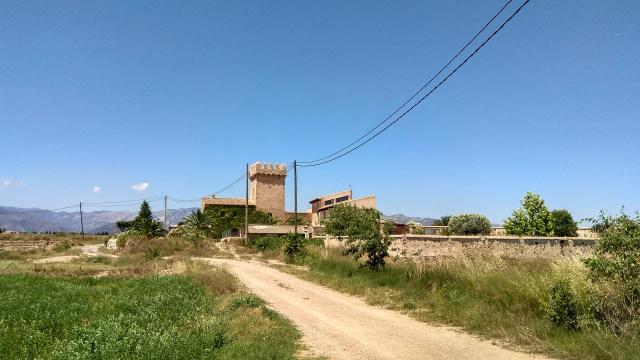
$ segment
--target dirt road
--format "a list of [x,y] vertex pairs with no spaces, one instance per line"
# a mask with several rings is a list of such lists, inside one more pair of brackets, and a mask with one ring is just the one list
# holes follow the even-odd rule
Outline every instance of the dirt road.
[[543,357],[509,351],[479,340],[471,336],[445,328],[430,326],[393,311],[373,307],[358,299],[303,280],[260,264],[233,260],[207,259],[212,263],[225,264],[257,295],[267,301],[274,310],[290,319],[303,332],[303,343],[317,355],[326,356],[332,359],[494,359],[543,359]]

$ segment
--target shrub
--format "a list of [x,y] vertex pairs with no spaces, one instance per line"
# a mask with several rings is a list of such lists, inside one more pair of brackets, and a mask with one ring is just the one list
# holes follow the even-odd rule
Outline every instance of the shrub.
[[415,226],[411,231],[412,234],[419,235],[425,235],[426,233],[426,231],[424,227],[420,226]]
[[518,209],[514,210],[513,214],[504,221],[505,232],[510,235],[541,236],[553,236],[553,231],[551,217],[548,209],[539,195],[528,192],[520,202],[522,206]]
[[289,260],[293,261],[294,257],[303,253],[304,251],[305,244],[303,235],[299,234],[289,233],[283,237],[283,253]]
[[70,242],[68,240],[64,240],[61,244],[56,247],[55,246],[55,251],[60,252],[70,249],[72,247]]
[[452,216],[449,222],[449,228],[452,233],[456,235],[477,235],[481,234],[486,235],[491,233],[491,223],[485,216],[476,214],[463,214]]
[[560,279],[554,283],[551,289],[551,294],[547,313],[551,322],[557,326],[563,326],[570,330],[578,330],[578,316],[575,296],[568,279]]
[[261,236],[251,239],[249,243],[250,246],[255,246],[259,251],[276,250],[280,249],[282,246],[282,239],[275,235],[264,235],[266,236]]
[[443,216],[439,219],[434,220],[433,224],[431,225],[438,226],[448,226],[449,224],[449,220],[450,220],[452,216],[450,215],[445,215],[447,216]]
[[122,235],[118,237],[116,241],[116,246],[121,249],[125,247],[127,242],[126,237],[127,236]]
[[390,221],[385,222],[383,228],[380,218],[381,214],[378,210],[371,208],[362,208],[352,205],[342,204],[334,207],[325,223],[325,230],[329,235],[337,236],[340,241],[345,237],[349,237],[345,241],[346,246],[345,255],[354,255],[354,258],[357,262],[362,256],[368,257],[363,266],[373,269],[377,269],[385,265],[385,259],[388,255],[388,248],[390,241],[389,233],[395,224]]
[[631,217],[625,214],[623,209],[620,215],[613,217],[602,211],[598,219],[584,219],[593,223],[592,231],[602,235],[593,248],[594,258],[582,259],[589,271],[589,278],[608,290],[599,295],[602,301],[599,310],[602,319],[610,327],[617,331],[625,329],[627,325],[635,322],[640,306],[640,214],[636,213],[636,217]]
[[577,222],[574,221],[570,213],[566,210],[555,210],[550,213],[553,232],[554,236],[565,237],[578,237],[577,228]]

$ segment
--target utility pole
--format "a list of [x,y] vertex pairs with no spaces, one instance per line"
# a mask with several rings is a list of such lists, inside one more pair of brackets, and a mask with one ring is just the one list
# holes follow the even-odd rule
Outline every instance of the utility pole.
[[245,246],[249,245],[248,244],[249,238],[248,215],[248,209],[249,189],[249,185],[248,187],[249,179],[249,170],[248,163],[246,163],[245,190],[245,198],[246,202],[245,203]]
[[297,164],[295,159],[294,161],[294,233],[297,238],[297,236],[298,212],[297,211]]
[[83,242],[84,242],[85,238],[84,237],[83,222],[82,209],[82,205],[80,201],[79,205],[80,209],[81,225],[81,230]]
[[167,212],[167,197],[165,194],[164,201],[164,225],[165,231],[168,231],[167,226],[166,218]]

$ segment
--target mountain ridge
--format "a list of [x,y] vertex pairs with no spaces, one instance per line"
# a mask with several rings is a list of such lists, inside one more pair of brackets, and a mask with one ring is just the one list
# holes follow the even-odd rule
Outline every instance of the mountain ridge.
[[[63,232],[67,231],[74,232],[81,232],[80,211],[70,212],[60,211],[58,212],[34,208],[0,207],[0,228],[5,228],[9,231],[26,232]],[[115,223],[121,220],[133,220],[139,212],[131,211],[108,211],[100,210],[91,212],[82,212],[82,222],[85,233],[90,234],[107,232],[112,233],[120,232]],[[180,209],[167,209],[167,224],[175,224],[198,208],[182,208]],[[164,209],[152,213],[153,217],[163,221],[164,215]]]

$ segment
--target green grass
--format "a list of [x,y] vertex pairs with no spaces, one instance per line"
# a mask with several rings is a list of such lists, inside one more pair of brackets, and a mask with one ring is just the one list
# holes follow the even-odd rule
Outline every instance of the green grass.
[[[252,295],[246,295],[235,277],[222,268],[191,260],[191,256],[230,256],[221,252],[210,242],[196,245],[178,238],[146,239],[131,237],[132,242],[124,251],[113,251],[118,257],[101,256],[91,257],[81,256],[67,263],[32,263],[33,260],[62,255],[80,255],[79,248],[64,245],[48,250],[0,251],[0,359],[7,359],[294,359],[300,348],[300,334],[290,322],[265,307],[262,300]],[[19,234],[13,235],[16,241],[33,241],[37,235]],[[72,241],[70,237],[60,236],[63,241]]]
[[233,278],[224,270],[218,268],[210,271],[218,274],[211,278],[186,275],[162,276],[149,276],[138,278],[68,278],[46,277],[17,274],[0,276],[0,353],[3,359],[195,359],[203,358],[230,359],[292,359],[299,347],[297,343],[299,335],[296,329],[278,315],[264,307],[260,298],[242,296],[233,285],[229,295],[228,280],[222,294],[212,292],[221,278]]
[[[579,261],[520,260],[491,257],[434,260],[422,263],[392,263],[382,270],[374,271],[362,268],[350,258],[343,257],[337,249],[316,250],[316,260],[310,263],[309,271],[289,270],[297,275],[347,293],[363,296],[368,303],[403,312],[422,321],[459,327],[485,338],[496,340],[507,347],[542,353],[562,359],[640,359],[640,342],[636,333],[616,334],[596,325],[588,316],[590,304],[589,293],[594,285],[587,282],[585,269]],[[582,319],[580,331],[572,331],[553,325],[546,314],[552,284],[561,277],[569,277],[575,290]]]

